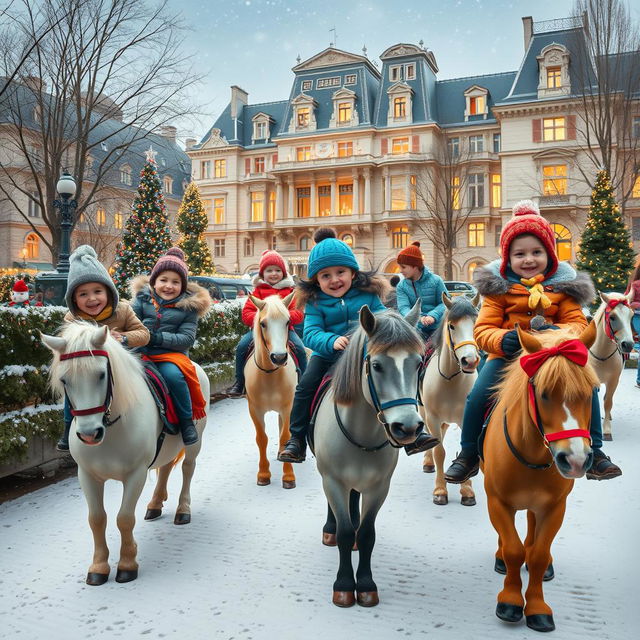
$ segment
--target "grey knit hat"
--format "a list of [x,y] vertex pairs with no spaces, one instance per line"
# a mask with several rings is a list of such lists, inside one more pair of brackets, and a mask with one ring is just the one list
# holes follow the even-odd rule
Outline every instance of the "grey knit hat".
[[73,300],[73,293],[78,286],[89,282],[97,282],[105,285],[110,293],[114,313],[119,301],[118,293],[113,281],[104,266],[99,261],[95,251],[90,245],[81,245],[72,253],[69,259],[70,264],[67,282],[67,288],[65,296],[65,300],[68,308],[75,313],[77,310]]

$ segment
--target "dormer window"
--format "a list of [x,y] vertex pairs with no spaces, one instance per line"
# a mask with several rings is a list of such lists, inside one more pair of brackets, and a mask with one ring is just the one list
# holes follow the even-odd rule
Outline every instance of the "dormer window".
[[402,97],[397,97],[393,99],[393,105],[394,119],[405,118],[406,116],[406,105],[407,99],[403,95]]
[[389,80],[392,82],[397,82],[401,80],[401,69],[402,69],[401,65],[393,65],[389,67]]
[[412,123],[412,103],[413,89],[405,83],[401,82],[397,82],[387,90],[389,101],[387,121],[387,125],[400,124]]
[[404,66],[404,79],[407,80],[411,80],[415,79],[415,63],[410,63],[405,65]]
[[124,165],[120,167],[120,179],[121,183],[125,184],[130,186],[132,184],[131,167],[128,165]]
[[305,128],[309,126],[310,111],[309,107],[300,107],[297,111],[297,127],[301,128]]
[[539,67],[538,98],[553,97],[561,96],[570,94],[570,82],[569,69],[570,55],[568,50],[564,46],[557,43],[552,43],[542,49],[537,59]]
[[253,124],[252,143],[253,145],[257,142],[267,142],[270,137],[270,127],[274,120],[267,113],[259,113],[252,117]]
[[255,123],[255,138],[258,139],[262,139],[266,138],[266,123],[262,122],[259,122]]
[[484,88],[476,85],[467,89],[464,93],[466,103],[465,114],[465,121],[468,121],[470,118],[476,120],[481,118],[486,119],[488,115],[488,91]]
[[479,115],[485,113],[486,101],[485,96],[478,96],[476,97],[471,97],[469,100],[469,115]]
[[164,193],[169,194],[171,194],[173,189],[173,179],[169,176],[165,176],[163,179],[163,189]]
[[289,126],[288,133],[294,133],[300,131],[315,131],[317,127],[315,115],[315,110],[319,104],[310,96],[302,93],[291,101],[292,109],[292,114]]
[[330,120],[329,127],[353,126],[357,126],[359,122],[357,111],[355,107],[355,103],[357,96],[353,91],[344,87],[335,92],[332,97],[333,103],[333,112]]
[[547,89],[557,89],[562,86],[561,77],[561,67],[550,67],[546,69],[546,75],[547,81],[546,85]]
[[338,121],[340,124],[349,123],[352,117],[352,104],[349,102],[343,102],[338,104]]

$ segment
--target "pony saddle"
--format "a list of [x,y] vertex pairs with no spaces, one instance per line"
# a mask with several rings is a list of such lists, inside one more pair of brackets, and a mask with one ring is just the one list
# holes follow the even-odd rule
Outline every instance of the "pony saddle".
[[[294,345],[291,341],[287,341],[287,347],[288,351],[292,358],[298,371],[300,370],[299,361],[296,354],[295,350]],[[244,366],[252,356],[255,350],[255,345],[253,340],[251,340],[247,354],[243,363]]]
[[180,431],[178,420],[173,401],[166,383],[155,365],[151,361],[145,360],[143,362],[146,383],[154,399],[163,423],[163,431],[172,435],[177,435]]

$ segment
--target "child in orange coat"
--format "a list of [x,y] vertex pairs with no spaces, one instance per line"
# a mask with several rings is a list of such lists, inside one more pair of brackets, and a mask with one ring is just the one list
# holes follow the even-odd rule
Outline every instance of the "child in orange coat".
[[[478,440],[493,389],[508,361],[519,354],[521,347],[515,328],[516,322],[523,329],[544,329],[572,328],[578,332],[588,325],[581,308],[595,298],[595,291],[589,275],[578,273],[566,262],[559,263],[555,248],[555,235],[548,221],[542,217],[533,202],[526,200],[515,204],[512,218],[503,228],[500,239],[501,258],[474,271],[474,282],[484,299],[473,334],[479,347],[490,354],[466,402],[462,428],[461,452],[444,474],[447,482],[460,483],[477,474],[479,469]],[[591,434],[594,459],[591,469],[587,473],[587,478],[601,480],[619,476],[623,472],[602,452],[602,436],[599,401],[595,389],[592,404]]]

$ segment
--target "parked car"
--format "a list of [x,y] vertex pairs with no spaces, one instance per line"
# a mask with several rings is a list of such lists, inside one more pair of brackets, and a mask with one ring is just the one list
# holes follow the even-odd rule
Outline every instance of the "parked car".
[[230,300],[245,297],[254,290],[250,279],[240,278],[227,278],[219,276],[190,276],[188,280],[196,282],[208,290],[211,296],[214,301]]
[[473,299],[477,293],[476,288],[468,282],[460,281],[444,281],[445,286],[450,297],[454,297],[458,296],[463,295],[469,298],[469,299]]

